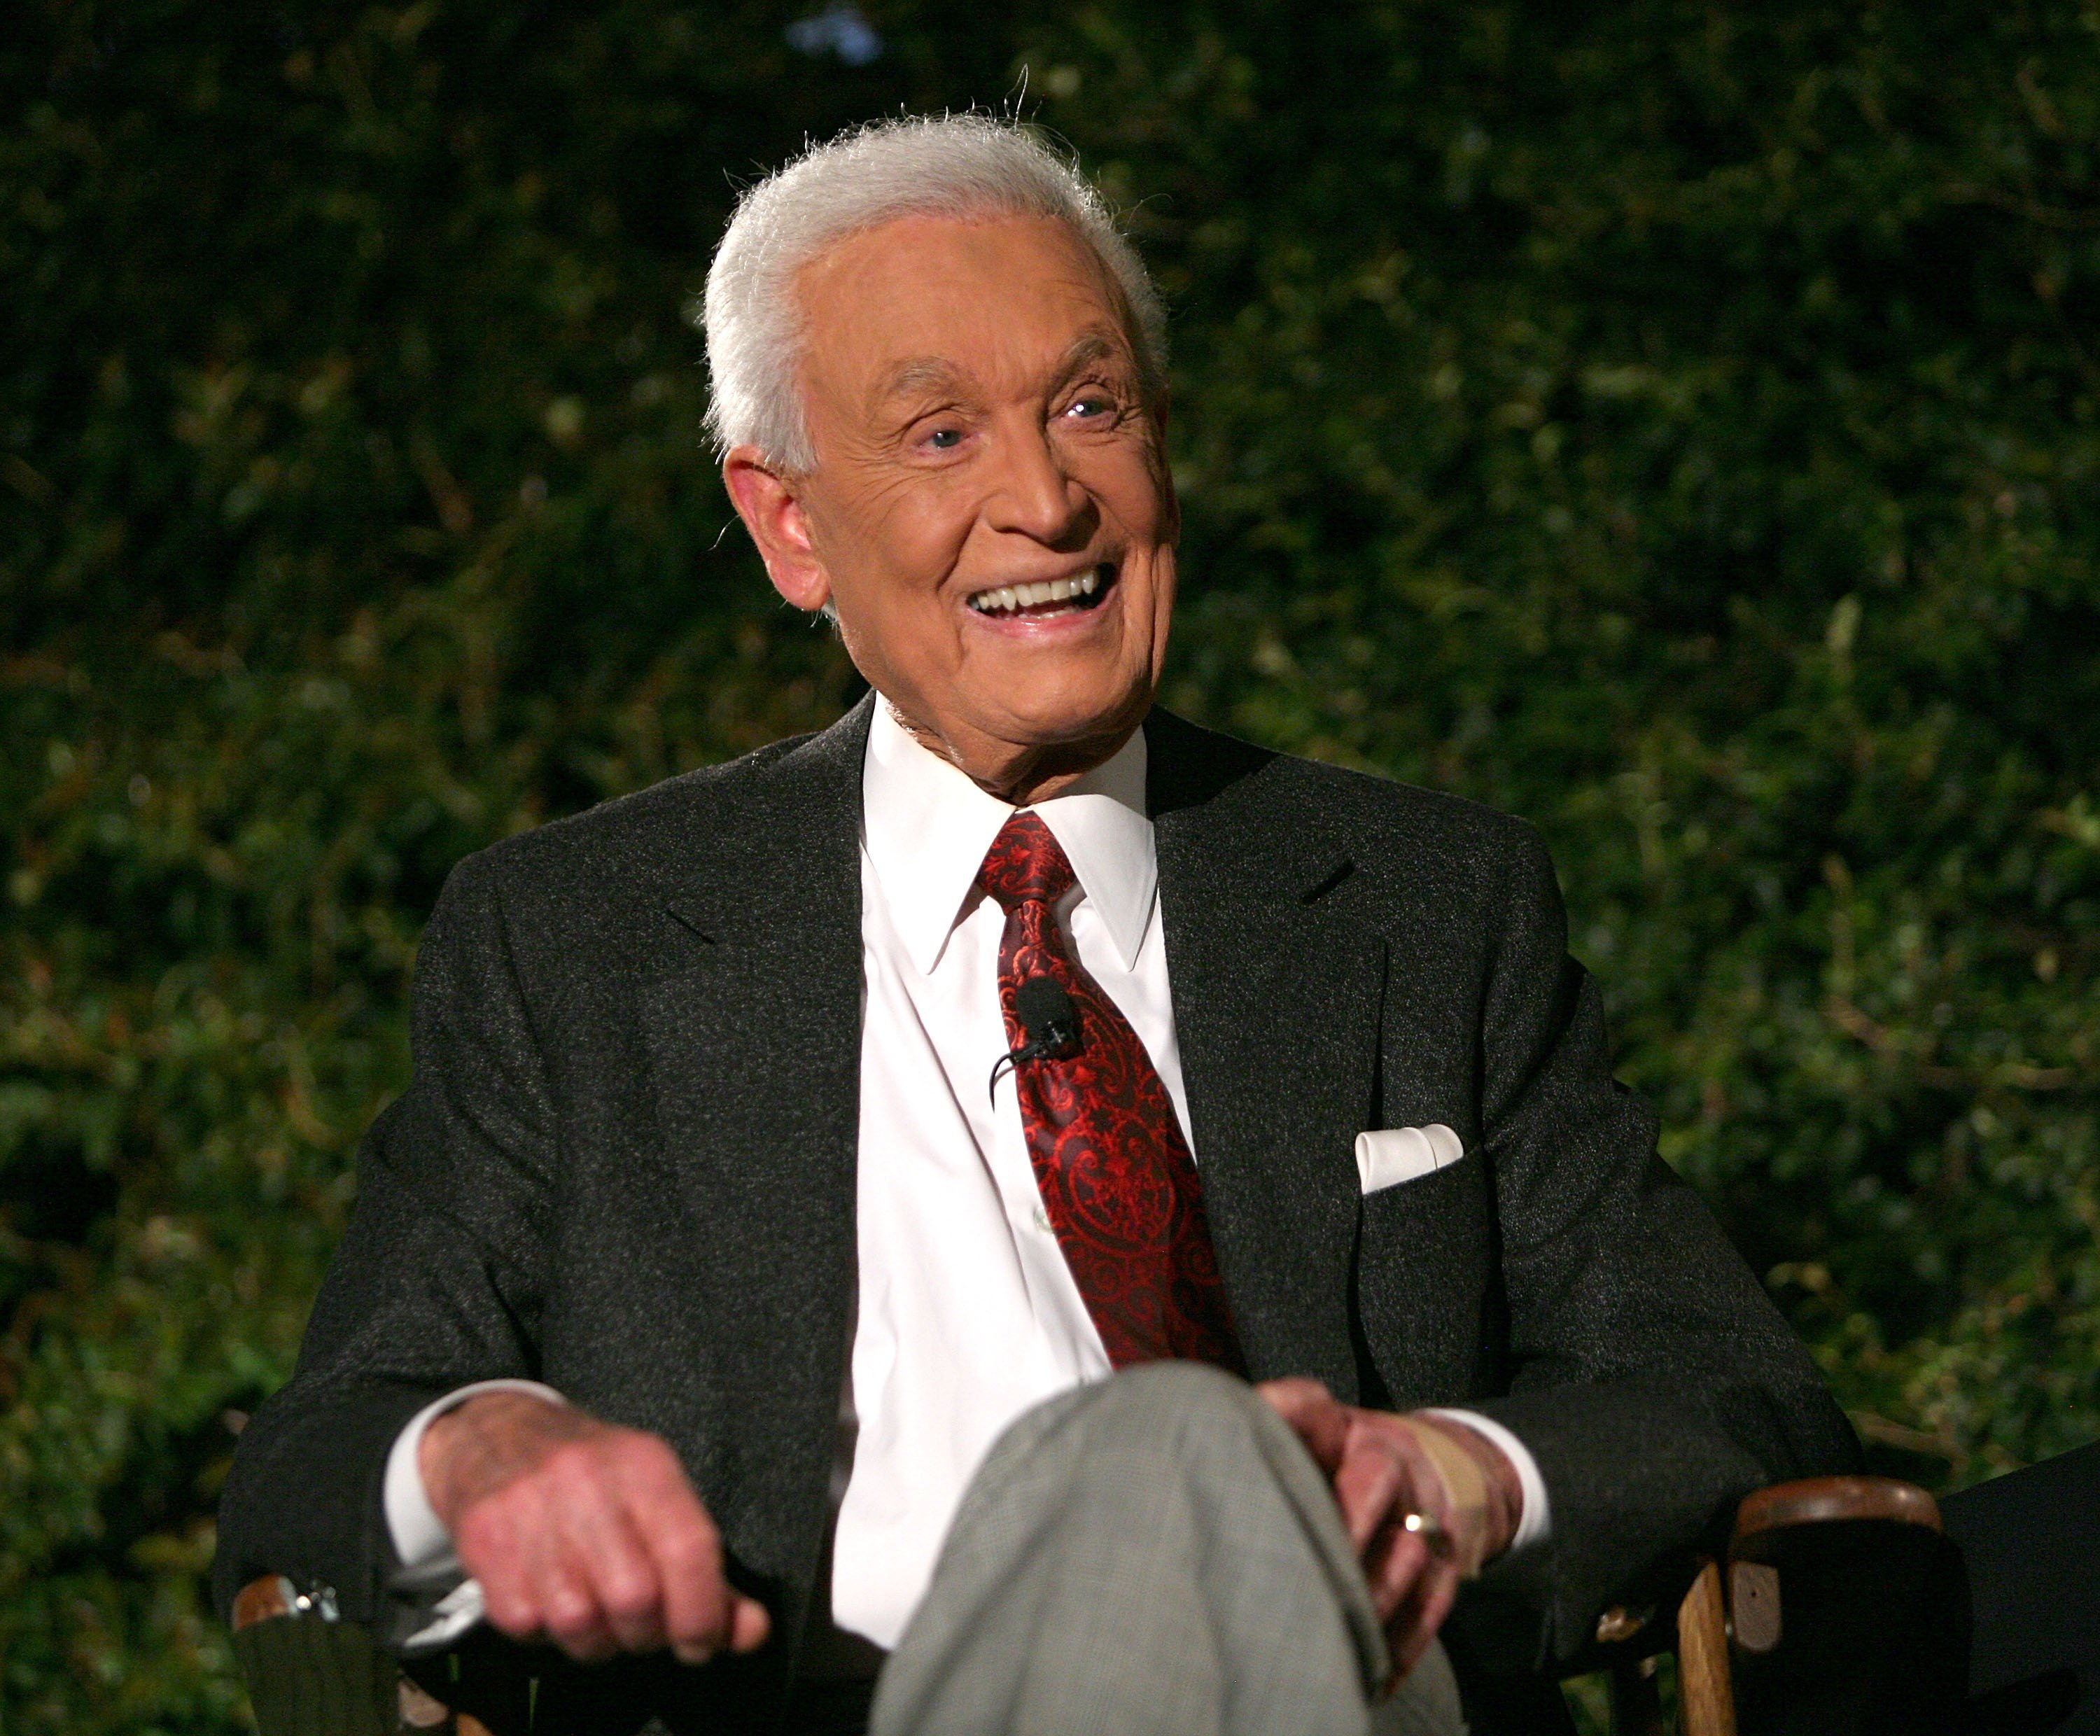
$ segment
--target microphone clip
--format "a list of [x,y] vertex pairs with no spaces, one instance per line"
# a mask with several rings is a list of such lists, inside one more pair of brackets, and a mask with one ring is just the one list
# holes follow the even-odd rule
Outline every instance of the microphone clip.
[[1014,1014],[1026,1040],[995,1062],[988,1084],[988,1097],[995,1102],[996,1087],[1004,1074],[1024,1062],[1043,1058],[1058,1058],[1079,1052],[1083,1043],[1082,1023],[1078,1009],[1066,991],[1051,977],[1043,974],[1020,983],[1014,994]]

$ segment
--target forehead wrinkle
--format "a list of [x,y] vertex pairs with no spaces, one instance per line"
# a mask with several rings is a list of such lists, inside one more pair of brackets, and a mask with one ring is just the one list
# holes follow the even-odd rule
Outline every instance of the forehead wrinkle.
[[[920,356],[899,363],[878,382],[871,396],[876,405],[924,392],[942,393],[960,397],[972,395],[968,373],[950,360],[937,356]],[[1127,361],[1125,347],[1099,330],[1083,333],[1070,344],[1045,377],[1061,381],[1092,364],[1101,361]]]

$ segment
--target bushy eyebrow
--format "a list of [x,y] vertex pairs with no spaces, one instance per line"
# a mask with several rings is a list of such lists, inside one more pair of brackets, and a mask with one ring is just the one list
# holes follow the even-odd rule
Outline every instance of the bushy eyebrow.
[[[876,390],[875,401],[883,403],[924,391],[966,398],[972,395],[967,378],[952,363],[935,356],[908,359],[897,365]],[[1097,331],[1083,334],[1066,349],[1052,376],[1061,382],[1091,365],[1104,361],[1127,361],[1124,347],[1105,334]]]
[[964,376],[951,364],[938,357],[922,357],[905,361],[894,369],[876,390],[877,401],[885,401],[925,391],[960,395],[964,391]]
[[1095,332],[1083,334],[1068,349],[1058,370],[1058,378],[1065,380],[1091,365],[1103,361],[1118,361],[1124,359],[1121,348],[1104,334]]

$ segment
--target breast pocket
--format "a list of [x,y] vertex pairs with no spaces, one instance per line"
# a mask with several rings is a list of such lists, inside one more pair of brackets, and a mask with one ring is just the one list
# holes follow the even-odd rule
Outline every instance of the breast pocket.
[[1440,1123],[1421,1127],[1392,1128],[1363,1132],[1357,1136],[1354,1151],[1361,1193],[1366,1196],[1389,1187],[1408,1183],[1459,1162],[1465,1155],[1462,1142],[1454,1129]]
[[1366,1191],[1361,1201],[1355,1290],[1360,1320],[1374,1364],[1396,1407],[1456,1401],[1492,1389],[1501,1354],[1493,1279],[1493,1239],[1488,1166],[1476,1153]]

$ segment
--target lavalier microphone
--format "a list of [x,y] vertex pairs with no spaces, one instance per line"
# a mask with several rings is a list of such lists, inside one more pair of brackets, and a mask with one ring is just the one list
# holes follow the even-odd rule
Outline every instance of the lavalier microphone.
[[995,1098],[996,1087],[1004,1071],[1035,1059],[1060,1058],[1077,1052],[1083,1045],[1082,1025],[1078,1009],[1065,990],[1051,975],[1039,974],[1026,979],[1015,988],[1012,1011],[1026,1039],[1021,1045],[1004,1056],[994,1065],[988,1086],[988,1095]]

